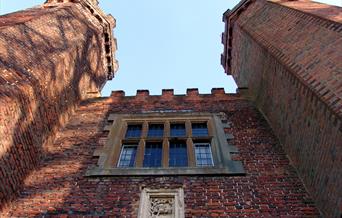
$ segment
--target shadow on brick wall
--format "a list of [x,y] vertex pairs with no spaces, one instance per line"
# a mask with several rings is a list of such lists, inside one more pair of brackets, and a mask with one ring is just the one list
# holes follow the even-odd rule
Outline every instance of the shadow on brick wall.
[[[38,170],[26,179],[24,188],[19,197],[5,215],[17,217],[89,216],[94,217],[104,216],[115,217],[136,217],[138,212],[141,187],[176,189],[182,187],[185,193],[186,217],[207,217],[218,213],[221,217],[234,216],[258,217],[262,215],[270,217],[279,217],[285,214],[289,216],[312,217],[318,217],[319,214],[296,172],[290,164],[288,159],[277,139],[273,134],[267,123],[253,105],[243,101],[228,104],[223,102],[219,104],[215,101],[210,102],[207,98],[200,101],[188,101],[181,104],[174,104],[178,101],[164,102],[163,106],[154,97],[147,99],[148,104],[142,104],[134,98],[125,101],[101,98],[82,103],[65,127],[59,133],[44,161]],[[99,142],[107,139],[108,133],[102,131],[109,113],[138,113],[145,109],[152,110],[155,108],[164,109],[176,108],[180,110],[189,110],[200,111],[201,107],[203,111],[224,112],[233,126],[228,131],[237,137],[230,142],[239,147],[239,154],[235,154],[233,159],[242,161],[248,175],[228,177],[224,176],[132,177],[85,177],[87,168],[95,165],[98,159],[92,156],[95,149],[104,145]]]
[[[39,163],[45,152],[49,152],[49,146],[59,128],[64,125],[83,96],[83,92],[95,84],[98,88],[104,80],[102,73],[101,56],[101,40],[99,34],[89,28],[89,24],[82,22],[86,18],[74,19],[80,14],[74,15],[72,9],[67,9],[59,15],[51,14],[35,19],[30,22],[4,28],[0,32],[0,68],[1,72],[0,79],[0,131],[1,135],[0,142],[0,209],[4,207],[9,201],[14,199],[20,188],[31,171],[40,169]],[[75,30],[78,36],[82,32],[82,37],[74,39],[69,37]]]

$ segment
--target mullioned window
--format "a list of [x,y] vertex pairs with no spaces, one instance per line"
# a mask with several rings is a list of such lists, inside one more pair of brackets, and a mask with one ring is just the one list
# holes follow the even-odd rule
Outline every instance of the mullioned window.
[[105,146],[95,151],[94,156],[99,157],[98,164],[87,171],[87,176],[118,176],[123,175],[127,176],[152,175],[197,175],[201,174],[222,175],[242,175],[244,172],[241,162],[231,160],[231,153],[236,152],[236,148],[228,143],[227,136],[224,131],[224,124],[217,114],[205,113],[146,113],[142,114],[111,114],[108,119],[113,123],[105,128],[110,132]]

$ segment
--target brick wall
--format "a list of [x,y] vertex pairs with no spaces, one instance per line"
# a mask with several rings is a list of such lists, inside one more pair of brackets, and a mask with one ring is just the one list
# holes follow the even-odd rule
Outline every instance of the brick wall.
[[242,11],[234,15],[232,11],[225,20],[230,22],[230,35],[226,29],[225,38],[231,42],[225,45],[231,44],[230,55],[226,54],[225,58],[230,57],[230,66],[225,62],[226,71],[231,73],[239,86],[248,88],[248,97],[252,99],[267,119],[303,180],[307,188],[314,198],[322,213],[328,217],[339,216],[342,199],[342,191],[339,184],[342,179],[342,151],[341,116],[342,112],[341,79],[342,65],[339,60],[342,49],[341,45],[341,34],[342,26],[337,15],[342,12],[340,8],[321,4],[301,1],[287,2],[283,0],[282,5],[269,1],[257,1],[246,7],[241,7]]
[[[25,180],[25,187],[20,193],[18,199],[8,208],[2,211],[2,216],[38,216],[61,215],[129,217],[137,217],[141,187],[148,187],[153,189],[162,188],[174,188],[183,187],[185,194],[185,217],[224,217],[233,216],[237,217],[252,216],[288,217],[292,216],[305,217],[318,217],[319,213],[297,174],[267,123],[252,103],[236,94],[224,94],[223,89],[214,89],[212,94],[203,95],[198,93],[198,89],[190,89],[186,95],[173,96],[173,90],[164,90],[162,96],[150,96],[147,91],[140,91],[137,96],[129,96],[125,97],[123,91],[113,92],[111,97],[94,99],[83,102],[66,126],[59,132],[55,141],[48,146],[48,153],[40,167]],[[108,115],[112,113],[138,113],[158,110],[189,110],[197,112],[224,112],[231,127],[224,130],[234,135],[234,139],[230,142],[239,148],[239,153],[233,156],[233,160],[242,160],[246,172],[246,176],[215,176],[127,177],[84,177],[87,169],[97,163],[97,158],[93,158],[93,152],[104,145],[108,132],[103,132]]]
[[103,26],[91,13],[88,9],[79,4],[65,3],[67,4],[46,5],[36,8],[14,13],[0,17],[0,208],[4,206],[8,201],[14,197],[20,187],[25,181],[27,175],[37,166],[41,158],[48,150],[47,145],[51,143],[59,127],[63,126],[70,115],[74,110],[79,101],[86,98],[91,94],[98,93],[107,79],[107,62],[105,48],[105,39]]

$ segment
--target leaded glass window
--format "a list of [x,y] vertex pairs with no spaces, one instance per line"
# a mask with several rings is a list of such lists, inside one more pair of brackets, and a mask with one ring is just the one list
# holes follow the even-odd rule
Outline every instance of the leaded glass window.
[[192,136],[208,136],[208,132],[207,123],[192,123]]
[[97,166],[88,170],[86,174],[88,176],[126,175],[135,176],[140,176],[189,175],[224,175],[229,174],[240,175],[244,174],[243,166],[241,162],[232,160],[230,154],[238,152],[236,148],[227,142],[227,135],[220,115],[208,113],[184,112],[145,112],[141,114],[110,114],[108,118],[108,125],[104,127],[104,131],[110,130],[107,141],[105,143],[103,148],[99,148],[94,151],[94,157],[99,157]]
[[156,142],[147,142],[145,148],[144,156],[143,167],[161,167],[162,159],[162,143]]
[[188,160],[187,147],[186,142],[182,141],[179,142],[173,141],[170,142],[169,155],[169,166],[172,167],[184,167],[188,166]]
[[204,167],[207,166],[214,166],[213,161],[211,147],[210,143],[196,143],[194,144],[195,148],[196,166]]
[[128,124],[126,133],[125,138],[139,138],[141,135],[142,129],[142,125],[140,124],[135,124],[133,125],[129,125]]
[[150,124],[149,126],[148,133],[148,137],[162,137],[164,132],[164,125],[162,124]]
[[137,150],[137,145],[123,145],[121,150],[120,159],[119,157],[118,167],[134,167],[136,154]]
[[176,124],[171,124],[170,127],[170,133],[171,137],[181,137],[186,135],[186,131],[185,124],[183,123],[174,123]]

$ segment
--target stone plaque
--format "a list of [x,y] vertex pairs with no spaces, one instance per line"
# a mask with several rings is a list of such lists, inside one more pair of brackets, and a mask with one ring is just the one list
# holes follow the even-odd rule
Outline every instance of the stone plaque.
[[138,217],[141,218],[184,218],[184,196],[183,189],[179,188],[180,189],[159,189],[155,190],[146,188],[142,190],[140,201],[139,213]]

